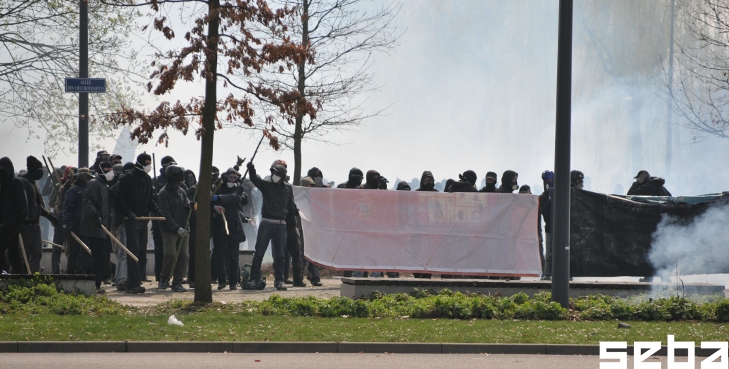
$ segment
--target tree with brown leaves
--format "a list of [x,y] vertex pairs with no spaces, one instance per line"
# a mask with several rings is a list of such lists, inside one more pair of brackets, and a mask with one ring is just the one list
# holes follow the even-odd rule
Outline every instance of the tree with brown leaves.
[[[369,118],[381,115],[383,110],[368,111],[363,105],[362,94],[378,89],[369,68],[373,62],[372,54],[378,52],[387,52],[396,46],[400,35],[392,22],[402,6],[395,2],[371,9],[363,0],[275,0],[294,11],[285,20],[288,27],[285,34],[273,34],[261,29],[271,40],[283,37],[299,40],[312,58],[302,60],[288,73],[269,68],[268,72],[257,75],[258,82],[284,89],[294,89],[303,97],[302,101],[310,101],[317,107],[316,116],[307,114],[307,106],[297,109],[292,116],[287,110],[283,118],[272,122],[281,139],[282,146],[294,151],[294,166],[293,183],[298,186],[302,171],[302,146],[305,139],[326,142],[333,142],[327,135],[333,132],[356,128]],[[275,105],[259,104],[259,109],[271,115],[281,111]],[[256,123],[256,129],[266,129],[268,122]]]
[[[213,153],[214,131],[223,127],[223,122],[253,126],[254,101],[265,101],[283,114],[301,112],[314,116],[314,108],[294,90],[268,86],[251,78],[265,67],[275,66],[282,71],[293,67],[309,57],[305,48],[284,36],[286,28],[282,21],[291,10],[285,9],[272,10],[264,0],[179,0],[161,1],[153,0],[149,4],[157,14],[152,26],[169,40],[175,37],[172,23],[165,15],[168,7],[202,4],[208,8],[203,15],[193,15],[193,25],[185,34],[186,46],[159,54],[147,89],[157,95],[163,95],[174,90],[178,81],[194,81],[197,77],[205,80],[205,96],[192,98],[187,102],[163,102],[151,111],[141,111],[127,107],[113,114],[110,119],[117,125],[132,125],[131,137],[146,144],[158,133],[157,143],[169,142],[168,129],[178,130],[184,134],[193,129],[201,145],[201,158],[199,175],[198,212],[203,215],[210,214],[211,184],[211,172]],[[210,254],[199,251],[196,255],[196,279],[195,302],[212,302],[210,275]],[[198,216],[195,246],[202,250],[208,247],[210,236],[210,216]],[[272,148],[278,149],[279,145],[273,129],[265,129],[263,133]],[[257,29],[265,29],[272,34],[283,35],[272,42],[258,37]],[[225,98],[218,99],[217,81],[223,80],[223,87],[231,90]],[[246,76],[243,82],[230,80],[230,75]],[[270,124],[276,119],[270,115],[263,120]]]

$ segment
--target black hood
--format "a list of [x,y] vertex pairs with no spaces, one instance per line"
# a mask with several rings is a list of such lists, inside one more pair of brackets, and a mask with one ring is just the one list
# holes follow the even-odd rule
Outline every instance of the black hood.
[[[431,171],[424,171],[421,176],[419,189],[429,191],[433,189],[435,185],[435,179]],[[423,183],[427,177],[433,180],[433,185],[427,187],[423,185]]]
[[309,169],[308,173],[307,171],[307,176],[311,177],[312,179],[318,176],[322,176],[323,178],[323,175],[320,169],[316,167],[312,167],[314,168]]
[[[196,185],[197,183],[197,179],[195,174],[192,170],[188,169],[184,171],[185,183],[188,188],[190,188]],[[191,173],[193,177],[192,182],[188,181],[188,177]]]
[[403,181],[402,181],[398,183],[397,186],[396,190],[403,191],[411,191],[411,188],[407,182]]
[[[359,169],[355,167],[351,169],[348,176],[348,180],[345,187],[348,188],[354,188],[358,186],[362,183],[364,176],[363,172]],[[360,177],[356,179],[354,177]]]
[[366,175],[366,184],[368,188],[372,189],[376,189],[379,187],[380,181],[380,174],[378,171],[374,170],[368,170],[367,174]]
[[0,158],[0,167],[2,167],[7,173],[7,180],[12,179],[15,175],[14,166],[11,160],[7,157],[2,157],[4,158]]
[[517,172],[510,170],[508,170],[503,173],[501,180],[501,185],[507,188],[512,188],[513,184],[512,183],[513,179],[518,176]]

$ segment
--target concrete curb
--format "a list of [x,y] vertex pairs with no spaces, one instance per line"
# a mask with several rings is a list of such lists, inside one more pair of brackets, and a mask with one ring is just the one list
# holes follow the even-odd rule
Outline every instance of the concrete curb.
[[[100,353],[125,352],[142,353],[165,352],[194,353],[390,353],[413,354],[507,354],[558,355],[599,355],[599,345],[520,344],[466,343],[412,343],[368,342],[230,342],[208,341],[35,341],[31,342],[21,341],[0,341],[0,353],[72,353],[91,352]],[[696,357],[710,356],[715,350],[696,348]],[[667,356],[667,349],[664,345],[655,356]],[[675,350],[675,356],[687,356],[687,350]],[[633,347],[629,346],[627,352],[632,355]]]

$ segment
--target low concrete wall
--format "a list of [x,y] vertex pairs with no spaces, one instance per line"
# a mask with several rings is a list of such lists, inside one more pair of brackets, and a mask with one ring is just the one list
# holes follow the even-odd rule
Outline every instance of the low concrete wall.
[[[43,248],[43,256],[41,260],[41,266],[44,270],[42,274],[51,274],[52,270],[52,265],[51,260],[52,250],[49,248]],[[239,265],[252,264],[254,250],[241,250],[239,253]],[[155,259],[154,250],[147,250],[147,264],[146,269],[147,275],[151,275],[154,276]],[[66,256],[63,252],[61,255],[61,269],[62,273],[65,273],[67,262]],[[116,257],[113,253],[111,256],[111,262],[116,265]]]
[[[54,280],[58,282],[61,288],[65,291],[69,291],[77,290],[86,295],[92,295],[95,291],[95,277],[92,275],[67,275],[50,275]],[[34,277],[27,275],[2,275],[0,278],[0,287],[2,287],[23,280],[31,279]]]
[[[375,278],[342,278],[342,283],[340,295],[344,297],[355,298],[369,297],[375,291],[387,294],[402,293],[410,293],[417,289],[438,291],[446,289],[456,292],[468,293],[497,294],[508,296],[523,292],[530,296],[540,292],[551,292],[551,281],[492,280],[462,279],[443,279]],[[622,297],[666,291],[676,291],[676,285],[668,283],[613,282],[570,282],[570,297],[575,297],[599,294]],[[678,293],[690,295],[694,294],[709,295],[724,293],[724,286],[707,284],[687,284]]]

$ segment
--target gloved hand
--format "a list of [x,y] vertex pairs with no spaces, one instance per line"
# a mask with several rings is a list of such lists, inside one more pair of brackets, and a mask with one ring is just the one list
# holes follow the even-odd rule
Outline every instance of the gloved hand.
[[134,220],[137,216],[135,213],[131,212],[130,212],[127,214],[127,218],[130,220]]
[[246,167],[250,170],[254,170],[255,168],[254,164],[251,162],[250,162],[246,164]]
[[179,229],[178,227],[177,234],[180,235],[182,237],[187,237],[189,234],[189,232],[185,229],[181,227]]
[[221,214],[225,212],[225,210],[222,206],[216,205],[212,207],[216,213]]
[[213,203],[217,203],[220,199],[220,196],[216,195],[213,195],[211,199],[211,200]]
[[251,219],[245,216],[242,216],[242,222],[245,223],[250,223],[251,220],[249,220]]

